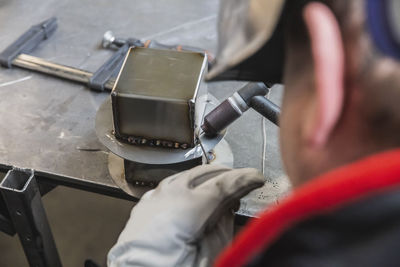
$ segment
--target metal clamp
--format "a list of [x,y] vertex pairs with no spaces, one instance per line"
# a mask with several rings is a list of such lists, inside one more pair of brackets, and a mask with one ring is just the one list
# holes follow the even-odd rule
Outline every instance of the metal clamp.
[[121,47],[93,74],[89,81],[88,86],[90,88],[97,91],[104,91],[107,83],[113,75],[114,75],[119,71],[128,51],[130,47],[130,43],[127,43]]
[[57,18],[53,17],[43,22],[33,26],[26,32],[4,50],[0,55],[0,64],[5,67],[11,68],[13,60],[19,55],[24,53],[28,53],[35,49],[42,41],[50,37],[55,31],[57,27]]

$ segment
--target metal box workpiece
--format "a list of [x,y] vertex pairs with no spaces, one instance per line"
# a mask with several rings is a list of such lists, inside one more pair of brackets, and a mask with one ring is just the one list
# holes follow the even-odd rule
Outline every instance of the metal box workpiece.
[[135,145],[147,145],[174,148],[186,148],[195,146],[195,117],[196,100],[199,94],[199,89],[207,64],[206,56],[202,53],[173,51],[134,47],[129,50],[111,94],[113,114],[113,120],[115,135],[118,139]]

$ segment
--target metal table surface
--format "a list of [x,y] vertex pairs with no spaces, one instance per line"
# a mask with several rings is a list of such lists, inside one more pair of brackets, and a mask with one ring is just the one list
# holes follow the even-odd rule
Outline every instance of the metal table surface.
[[[100,48],[99,44],[105,30],[112,30],[117,37],[135,37],[143,39],[151,39],[170,44],[177,43],[201,47],[215,53],[217,40],[216,27],[218,8],[218,0],[172,0],[168,1],[156,0],[144,1],[121,0],[117,1],[97,0],[54,0],[50,1],[34,0],[5,0],[0,2],[0,50],[5,48],[31,26],[53,16],[57,16],[59,26],[54,35],[35,50],[33,55],[55,62],[94,71],[111,55],[112,51]],[[96,112],[102,102],[108,97],[108,93],[97,93],[89,90],[85,86],[19,69],[2,69],[0,71],[0,163],[59,174],[73,181],[84,181],[116,189],[109,175],[107,165],[108,152],[97,139],[94,128]],[[263,121],[255,111],[249,111],[242,118],[229,128],[226,138],[234,153],[234,167],[254,167],[264,171],[267,182],[263,188],[252,193],[243,199],[239,213],[246,215],[253,215],[267,205],[274,202],[291,187],[280,166],[277,134],[278,128],[267,121]],[[240,82],[209,83],[209,91],[219,99],[223,99],[242,86]],[[272,99],[278,103],[282,89],[278,86],[272,90]],[[263,157],[263,138],[265,142],[266,151]]]

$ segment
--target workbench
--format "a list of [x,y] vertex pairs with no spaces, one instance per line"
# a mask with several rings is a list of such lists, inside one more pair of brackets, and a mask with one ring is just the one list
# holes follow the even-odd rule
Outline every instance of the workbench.
[[[109,93],[92,91],[81,85],[20,69],[8,69],[0,68],[0,170],[3,175],[12,167],[30,168],[36,171],[38,182],[42,182],[50,186],[63,185],[125,199],[136,200],[126,194],[114,184],[109,174],[107,165],[109,152],[98,140],[95,131],[95,119],[96,111],[104,100],[109,97]],[[99,44],[105,31],[111,30],[119,37],[134,37],[142,39],[152,39],[169,44],[182,44],[201,47],[215,53],[217,41],[216,29],[218,8],[218,0],[170,0],[134,1],[130,0],[112,1],[68,0],[46,1],[37,0],[23,1],[6,0],[0,3],[0,50],[4,49],[32,25],[54,16],[58,18],[58,28],[52,37],[37,48],[33,55],[50,61],[94,71],[112,55],[113,51],[101,48]],[[264,172],[266,183],[264,187],[253,192],[242,200],[239,215],[253,216],[272,203],[276,203],[291,187],[282,170],[279,153],[278,128],[264,119],[254,111],[250,110],[229,128],[226,137],[234,156],[234,167],[254,167]],[[208,84],[209,92],[221,101],[245,84],[240,82],[220,82]],[[274,86],[270,95],[272,101],[280,105],[282,86]]]

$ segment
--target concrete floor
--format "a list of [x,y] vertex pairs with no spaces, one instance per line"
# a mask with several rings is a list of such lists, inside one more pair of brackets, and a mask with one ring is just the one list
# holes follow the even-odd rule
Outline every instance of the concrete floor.
[[[105,264],[106,255],[108,251],[116,241],[128,218],[130,211],[134,204],[131,202],[81,191],[64,187],[58,187],[44,197],[43,201],[53,233],[60,255],[64,267],[77,267],[84,266],[84,261],[89,258],[100,264]],[[24,267],[28,266],[24,253],[17,236],[12,237],[0,232],[0,267]]]

